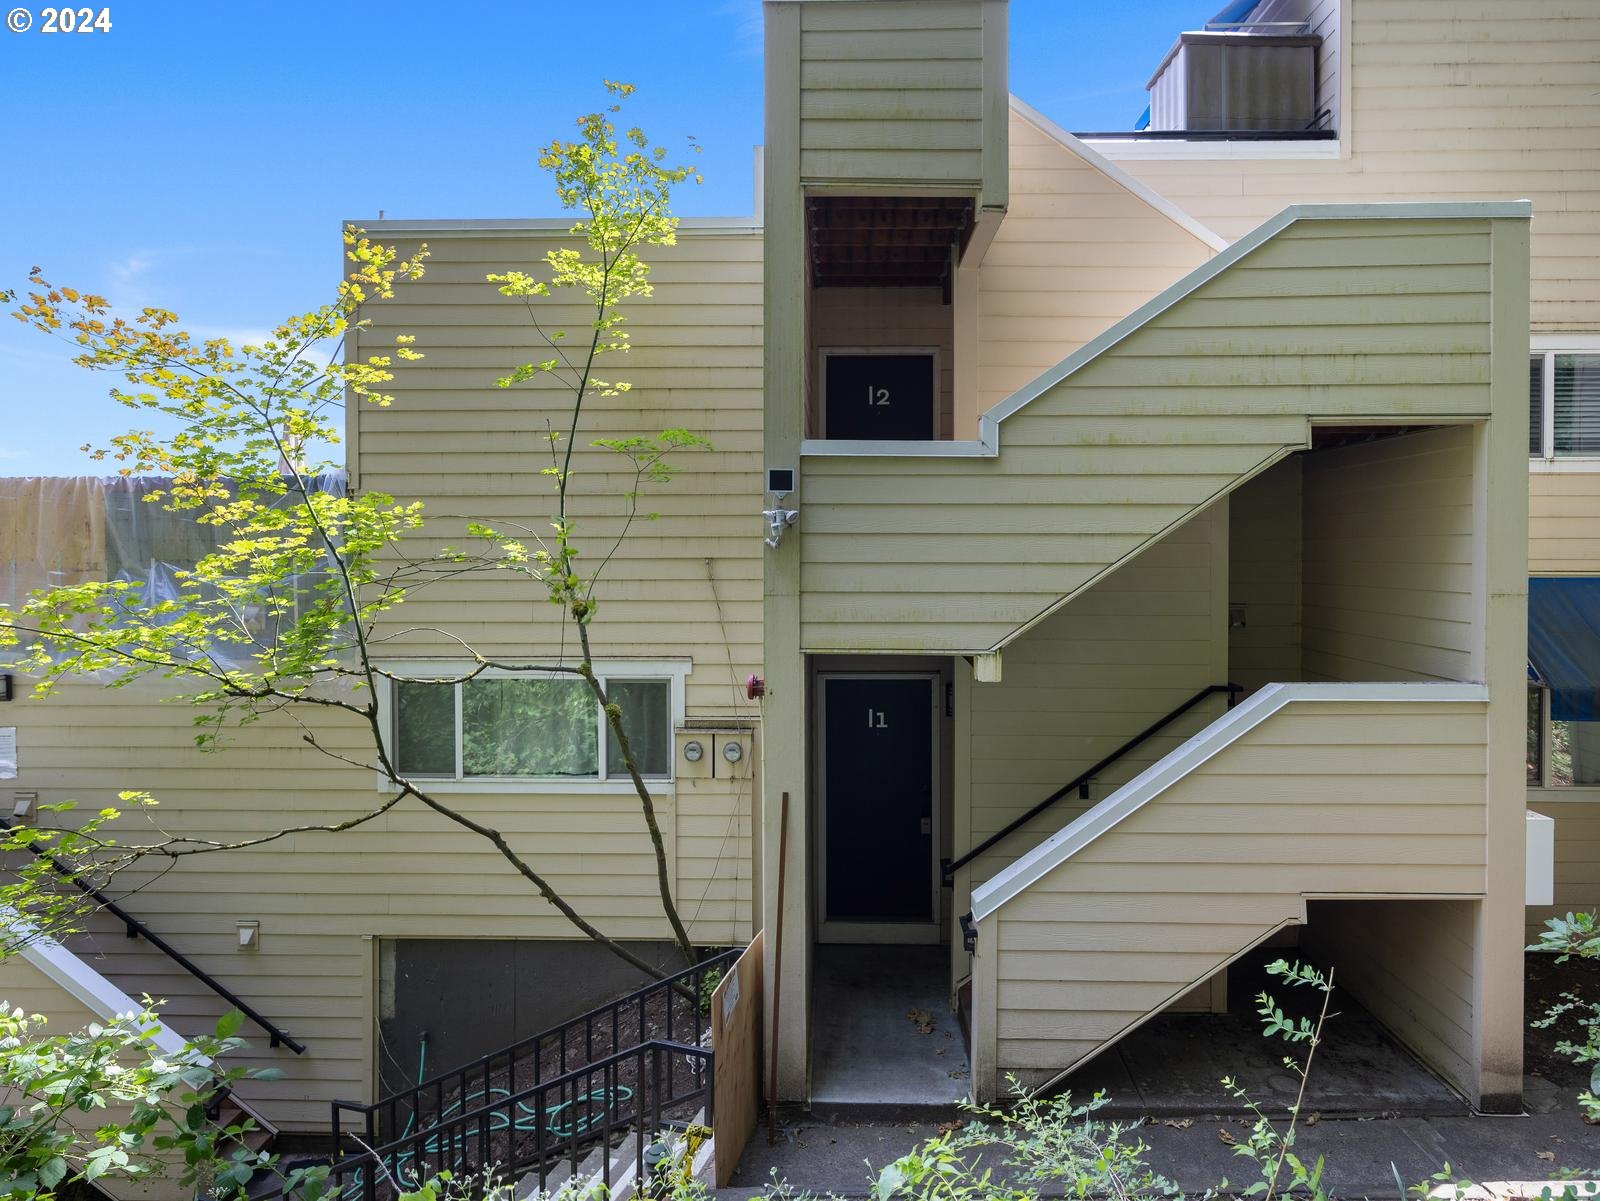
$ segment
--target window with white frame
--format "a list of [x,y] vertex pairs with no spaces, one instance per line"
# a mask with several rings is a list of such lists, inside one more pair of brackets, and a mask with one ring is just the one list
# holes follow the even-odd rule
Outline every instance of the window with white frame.
[[1529,454],[1534,460],[1601,458],[1601,355],[1594,350],[1550,348],[1536,350],[1530,355]]
[[1528,786],[1546,788],[1596,786],[1601,779],[1597,756],[1601,741],[1601,722],[1552,719],[1552,690],[1532,683],[1528,689],[1526,774]]
[[[495,672],[460,681],[395,680],[389,689],[391,746],[398,772],[413,778],[463,781],[547,781],[594,782],[628,779],[622,751],[586,681],[567,674]],[[631,669],[598,673],[609,698],[621,708],[624,728],[641,775],[652,780],[671,778],[673,727],[682,677]]]

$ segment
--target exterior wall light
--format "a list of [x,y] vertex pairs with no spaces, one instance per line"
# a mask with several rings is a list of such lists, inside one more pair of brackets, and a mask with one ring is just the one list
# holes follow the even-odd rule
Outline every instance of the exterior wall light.
[[762,515],[768,526],[768,532],[764,539],[765,544],[770,548],[776,549],[780,544],[787,528],[797,522],[799,515],[798,510],[779,508],[762,510]]

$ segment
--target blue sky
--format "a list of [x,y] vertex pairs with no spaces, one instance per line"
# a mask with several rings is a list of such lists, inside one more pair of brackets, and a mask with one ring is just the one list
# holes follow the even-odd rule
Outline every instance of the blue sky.
[[[324,300],[339,275],[339,222],[352,218],[537,216],[554,209],[533,151],[599,102],[603,77],[636,83],[635,118],[660,142],[695,135],[706,183],[680,196],[680,215],[743,215],[751,211],[752,147],[761,140],[760,0],[623,0],[585,6],[531,0],[445,4],[390,0],[381,4],[124,0],[112,4],[109,34],[0,33],[0,287],[20,287],[34,264],[53,280],[106,294],[118,305],[171,307],[196,333],[249,335]],[[1128,128],[1145,105],[1144,82],[1177,32],[1207,19],[1220,0],[1081,3],[1077,0],[1011,0],[1012,90],[1071,130]],[[0,328],[0,475],[100,473],[77,448],[127,428],[133,415],[105,398],[107,379],[71,366],[61,345],[8,320]]]

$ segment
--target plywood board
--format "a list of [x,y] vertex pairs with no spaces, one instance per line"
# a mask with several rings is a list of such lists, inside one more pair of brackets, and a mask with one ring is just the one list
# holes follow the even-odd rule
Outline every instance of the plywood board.
[[714,1075],[715,1185],[719,1188],[727,1187],[757,1121],[760,1090],[763,932],[759,932],[715,990],[710,1007],[715,1060]]

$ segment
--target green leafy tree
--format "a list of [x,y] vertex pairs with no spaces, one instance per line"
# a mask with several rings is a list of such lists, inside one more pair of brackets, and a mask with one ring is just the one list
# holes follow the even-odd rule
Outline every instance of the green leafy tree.
[[[377,698],[379,681],[409,682],[382,664],[382,645],[399,604],[435,583],[469,572],[511,572],[542,592],[576,633],[577,655],[550,662],[511,662],[480,653],[446,631],[472,665],[450,683],[473,680],[493,669],[542,672],[582,681],[604,716],[638,798],[654,852],[661,907],[682,956],[695,954],[672,894],[665,842],[620,703],[595,669],[594,640],[605,569],[640,513],[640,493],[671,479],[670,454],[706,445],[686,429],[598,440],[631,472],[623,528],[590,570],[580,556],[574,500],[574,451],[591,397],[625,394],[630,384],[596,365],[629,349],[623,305],[651,292],[645,250],[674,244],[671,191],[694,176],[636,128],[619,135],[613,120],[632,87],[609,83],[609,107],[579,118],[576,138],[552,141],[539,156],[562,206],[577,213],[569,241],[548,253],[542,278],[516,271],[490,275],[487,282],[518,301],[547,357],[521,366],[498,383],[509,389],[538,384],[538,400],[565,395],[565,417],[548,435],[553,513],[497,528],[473,521],[465,529],[475,549],[409,558],[405,539],[422,529],[422,507],[373,490],[341,495],[314,485],[338,436],[344,401],[390,407],[389,385],[402,364],[423,357],[412,336],[400,334],[385,352],[341,359],[336,350],[351,329],[371,330],[370,306],[424,275],[426,246],[407,258],[351,228],[344,233],[349,269],[332,302],[283,323],[258,345],[197,337],[179,328],[175,313],[150,307],[129,318],[114,315],[106,298],[53,285],[36,269],[14,317],[73,344],[78,365],[120,377],[110,395],[135,412],[161,415],[171,432],[129,431],[94,453],[128,475],[158,475],[168,480],[146,499],[214,531],[216,548],[178,576],[175,596],[154,598],[137,581],[96,581],[37,592],[14,614],[0,610],[0,646],[22,643],[20,666],[46,695],[62,680],[102,673],[115,688],[152,674],[167,678],[196,710],[197,743],[217,750],[229,729],[275,716],[295,723],[302,741],[336,760],[378,771],[390,788],[380,804],[341,821],[294,826],[230,843],[175,833],[112,849],[54,831],[56,854],[73,872],[102,875],[147,855],[175,859],[273,842],[294,834],[353,831],[404,803],[415,803],[486,840],[535,891],[584,934],[646,973],[662,973],[594,926],[494,828],[444,800],[429,782],[402,771],[386,748]],[[549,328],[540,304],[558,293],[581,298],[592,314],[581,333]],[[362,726],[369,753],[350,755],[347,740],[326,737],[330,722]],[[529,721],[553,721],[549,713],[528,712]]]
[[[223,1057],[246,1046],[235,1036],[243,1017],[235,1010],[223,1016],[213,1033],[168,1052],[159,1045],[160,1016],[147,1001],[143,1009],[57,1036],[45,1032],[45,1019],[0,1002],[0,1196],[12,1201],[45,1201],[65,1185],[115,1179],[140,1180],[175,1172],[185,1188],[218,1197],[237,1196],[258,1172],[276,1170],[273,1156],[248,1149],[243,1139],[255,1126],[248,1117],[228,1124],[217,1115],[224,1092],[243,1079],[270,1076],[270,1070],[252,1071],[223,1065]],[[321,1173],[297,1172],[282,1182],[314,1196]]]

